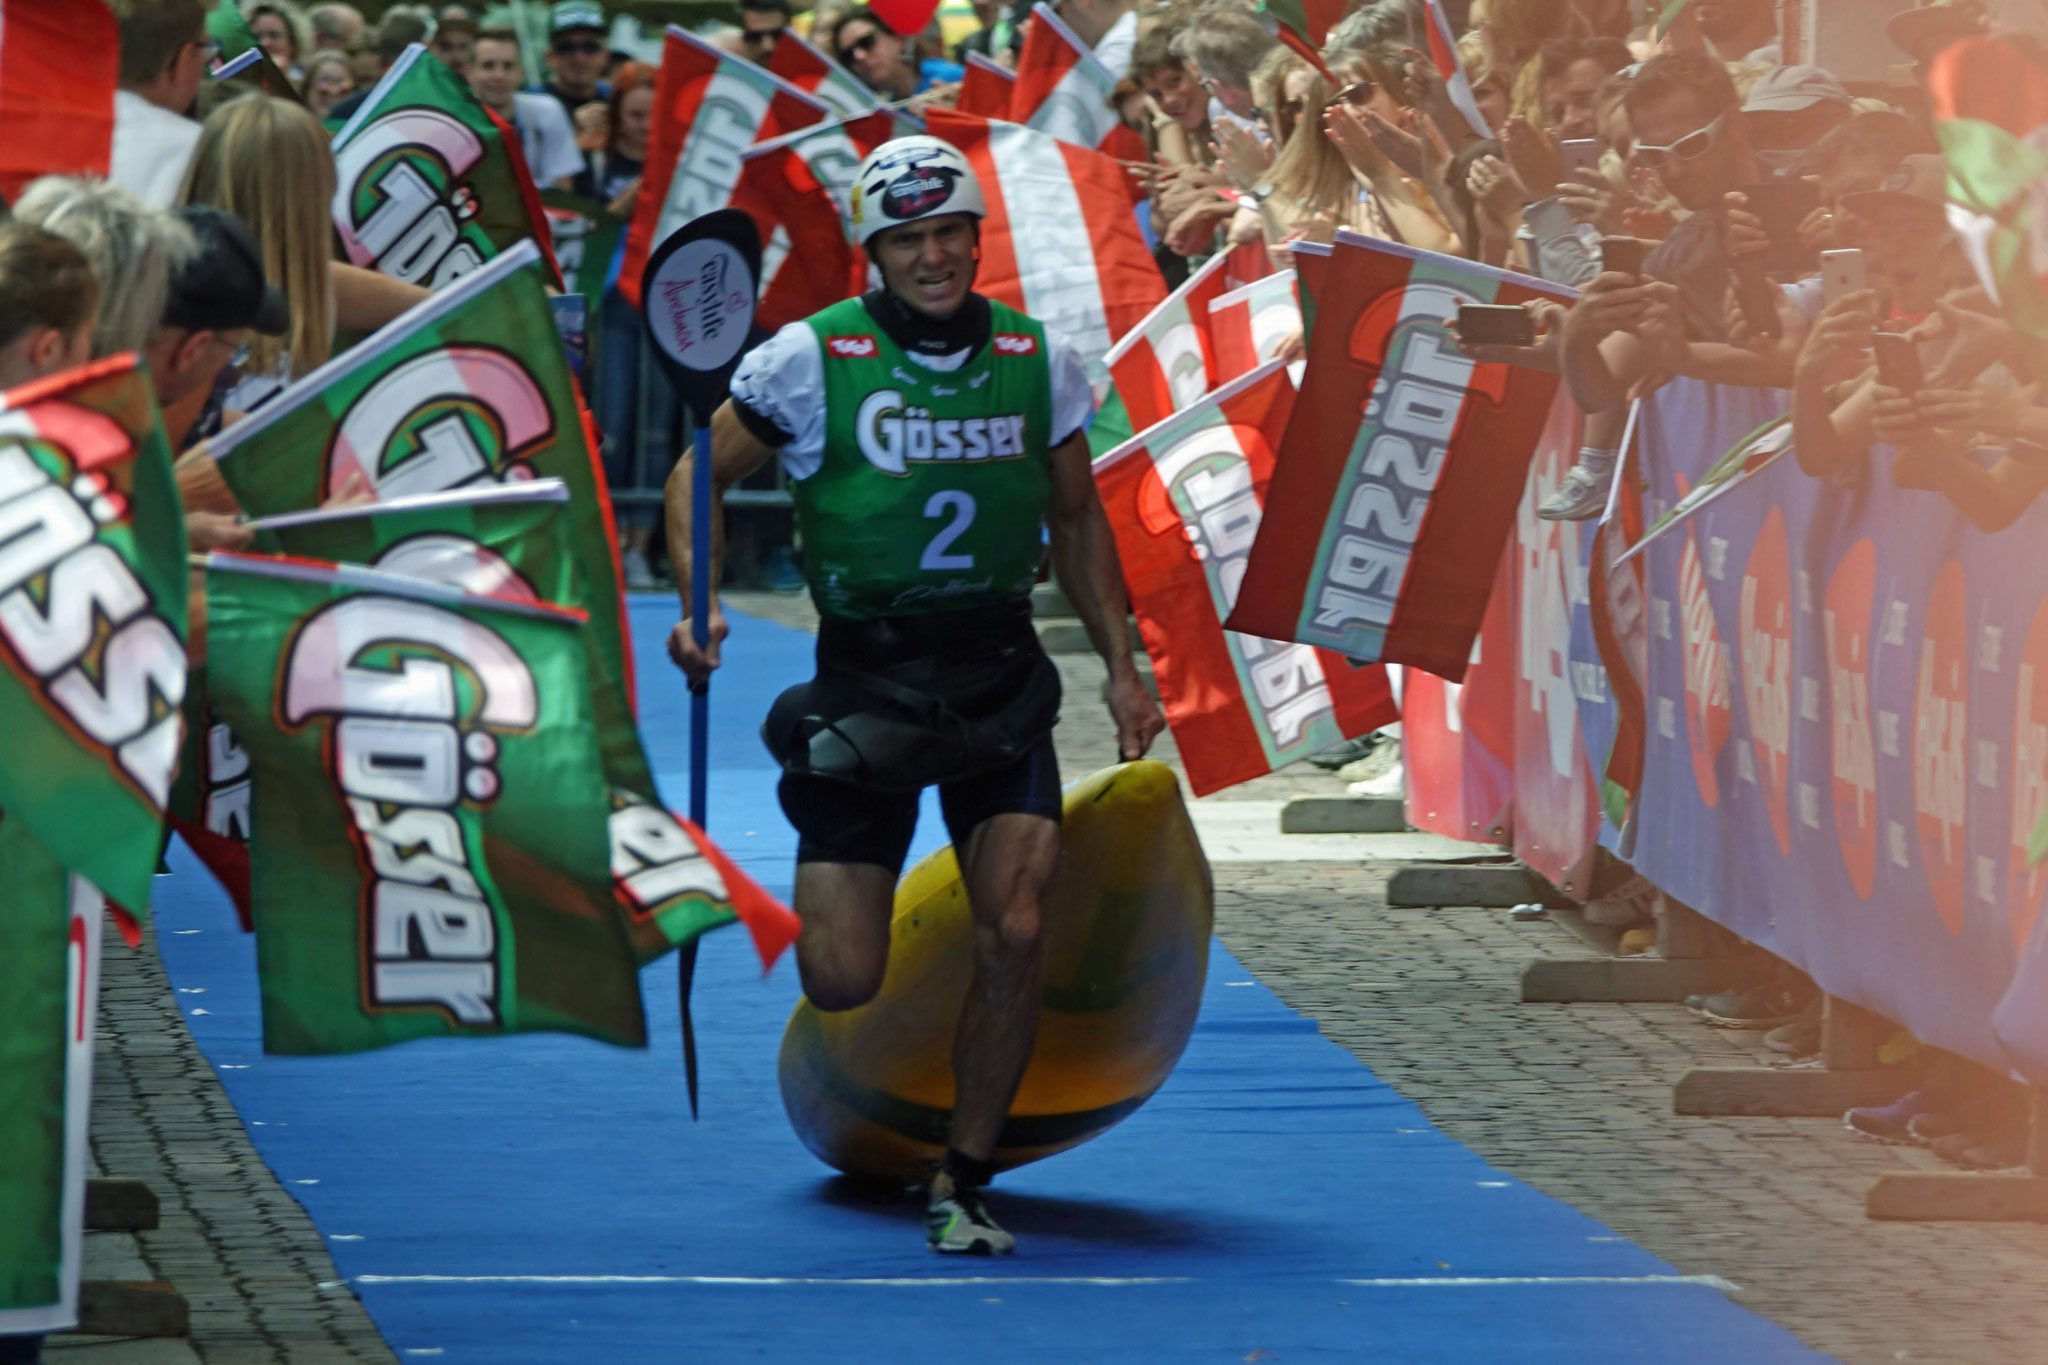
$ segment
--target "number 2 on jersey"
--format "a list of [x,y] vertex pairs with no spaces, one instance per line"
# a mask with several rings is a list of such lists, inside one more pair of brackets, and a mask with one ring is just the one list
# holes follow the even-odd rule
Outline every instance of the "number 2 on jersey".
[[976,512],[976,505],[972,495],[960,490],[944,490],[933,494],[926,503],[923,514],[928,519],[946,516],[950,508],[952,520],[942,527],[924,549],[919,562],[920,569],[933,571],[972,570],[975,563],[971,554],[948,554],[948,549],[972,525]]

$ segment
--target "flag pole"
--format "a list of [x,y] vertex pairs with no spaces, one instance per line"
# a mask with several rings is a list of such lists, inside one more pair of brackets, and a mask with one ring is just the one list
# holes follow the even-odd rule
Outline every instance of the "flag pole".
[[[708,648],[712,571],[711,539],[712,447],[709,414],[693,411],[693,449],[691,529],[692,636],[701,653]],[[700,830],[708,829],[709,677],[690,685],[690,739],[689,816]],[[694,936],[678,952],[679,1003],[688,1098],[693,1120],[698,1117],[699,1072],[690,999],[700,939]]]
[[[689,605],[692,637],[700,653],[708,648],[714,565],[712,554],[712,415],[723,399],[752,324],[761,265],[759,231],[745,212],[727,207],[695,218],[668,236],[653,251],[642,274],[642,317],[668,376],[692,421],[693,447]],[[708,823],[709,678],[691,683],[689,818],[701,831]],[[688,1095],[693,1119],[698,1115],[699,1074],[690,1001],[699,941],[694,935],[678,952],[679,1009]]]

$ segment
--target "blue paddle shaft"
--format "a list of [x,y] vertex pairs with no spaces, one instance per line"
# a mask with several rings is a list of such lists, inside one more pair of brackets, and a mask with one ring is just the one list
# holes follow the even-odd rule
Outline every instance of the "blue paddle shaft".
[[[712,589],[711,520],[711,431],[708,425],[697,425],[694,431],[694,460],[692,486],[691,572],[692,578],[692,635],[700,650],[708,645],[709,615]],[[691,761],[689,802],[690,818],[702,829],[707,826],[708,782],[708,681],[691,689]]]

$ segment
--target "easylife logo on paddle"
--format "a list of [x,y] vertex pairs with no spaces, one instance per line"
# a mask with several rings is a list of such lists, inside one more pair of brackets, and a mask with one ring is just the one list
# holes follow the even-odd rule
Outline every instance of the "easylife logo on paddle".
[[1830,748],[1836,830],[1845,868],[1858,895],[1867,899],[1873,892],[1878,843],[1875,758],[1871,716],[1869,670],[1876,555],[1873,541],[1865,538],[1851,547],[1833,573],[1825,593],[1823,631],[1828,655],[1830,711]]
[[328,454],[322,500],[343,493],[355,473],[368,477],[378,500],[429,493],[479,482],[525,480],[534,476],[525,460],[555,437],[555,420],[545,392],[521,362],[508,352],[478,345],[451,345],[429,351],[393,367],[355,399],[339,421]]
[[[1195,558],[1202,563],[1219,619],[1226,619],[1234,606],[1263,513],[1245,449],[1265,439],[1257,428],[1220,424],[1197,433],[1154,458],[1155,474],[1173,505]],[[1334,708],[1320,660],[1313,647],[1225,631],[1224,638],[1259,712],[1259,723],[1275,760],[1309,735],[1318,722],[1334,716]]]
[[1919,660],[1914,719],[1912,779],[1922,861],[1935,907],[1950,934],[1961,934],[1967,855],[1965,834],[1968,718],[1967,599],[1963,567],[1953,559],[1940,571],[1928,604]]
[[877,469],[893,476],[905,476],[912,463],[971,462],[1017,458],[1025,454],[1025,416],[1016,414],[960,419],[934,419],[929,410],[920,406],[906,406],[903,394],[894,388],[871,392],[862,402],[856,414],[856,442],[863,456]]
[[474,190],[463,180],[485,155],[481,136],[455,116],[434,108],[412,108],[389,113],[371,122],[335,154],[338,182],[332,212],[350,263],[435,290],[477,268],[490,253],[489,241],[469,228],[480,212]]
[[127,518],[127,499],[105,476],[81,468],[75,452],[101,447],[127,452],[131,440],[110,418],[68,405],[48,403],[0,416],[0,652],[42,704],[81,744],[97,750],[151,805],[161,810],[167,802],[183,733],[180,709],[187,683],[186,649],[128,562],[99,533]]
[[1792,676],[1791,610],[1787,540],[1782,511],[1773,504],[1760,530],[1741,583],[1739,634],[1744,701],[1770,826],[1782,854],[1790,851],[1788,796]]
[[474,812],[502,795],[497,768],[502,734],[530,731],[540,715],[535,679],[522,658],[501,636],[476,622],[430,603],[368,594],[338,601],[315,612],[298,628],[286,652],[278,704],[280,722],[293,729],[318,722],[327,726],[329,771],[347,803],[366,862],[374,873],[365,896],[366,1001],[372,1008],[438,1007],[467,1026],[498,1023],[501,986],[496,911],[474,861],[481,844]]
[[2033,831],[2048,808],[2048,599],[2044,599],[2034,614],[2018,666],[2013,743],[2011,824],[2009,833],[2008,912],[2016,950],[2024,951],[2048,888],[2048,860],[2037,867],[2029,867],[2028,848]]

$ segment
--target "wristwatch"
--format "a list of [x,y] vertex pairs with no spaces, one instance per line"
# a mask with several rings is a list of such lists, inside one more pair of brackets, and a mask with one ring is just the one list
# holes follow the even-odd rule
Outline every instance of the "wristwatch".
[[1247,192],[1247,196],[1256,205],[1263,206],[1269,197],[1275,192],[1276,186],[1269,180],[1262,180],[1256,184]]

